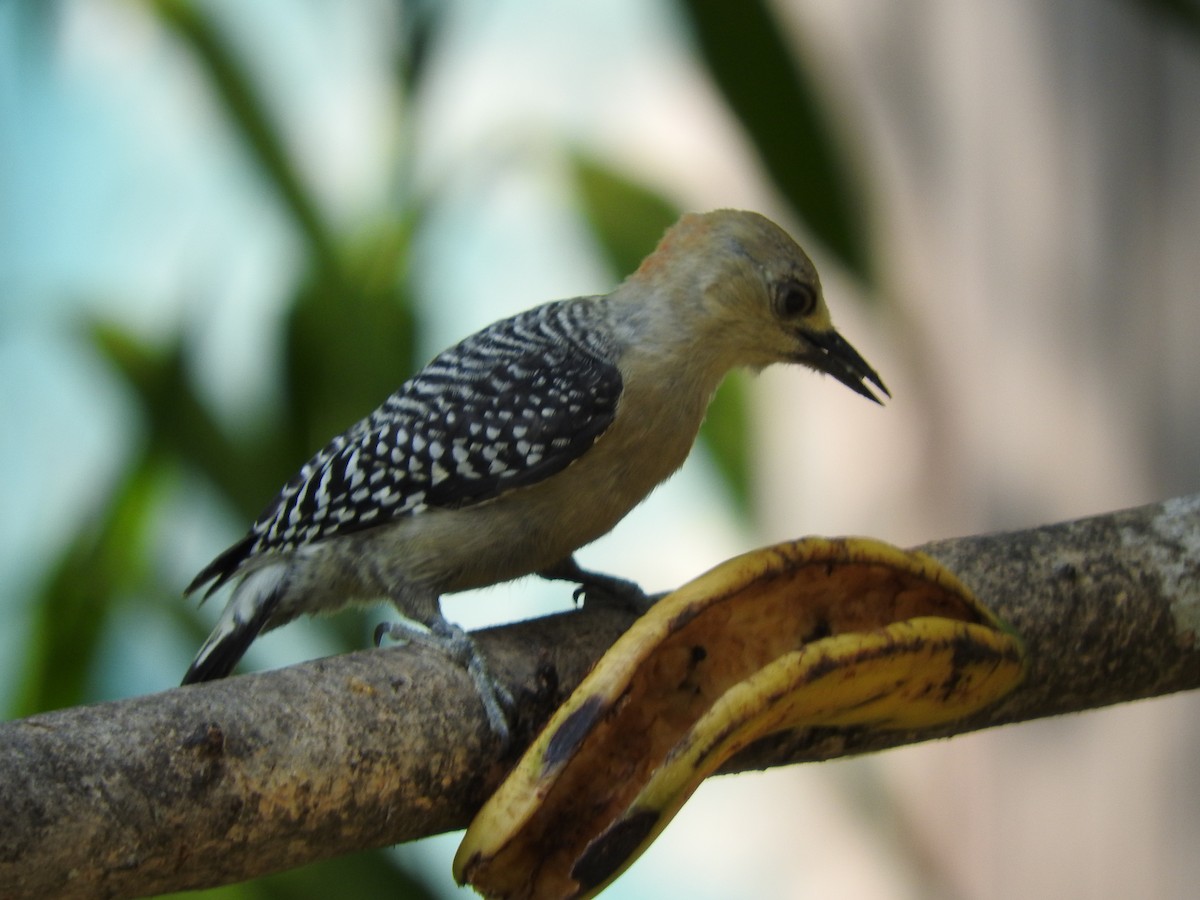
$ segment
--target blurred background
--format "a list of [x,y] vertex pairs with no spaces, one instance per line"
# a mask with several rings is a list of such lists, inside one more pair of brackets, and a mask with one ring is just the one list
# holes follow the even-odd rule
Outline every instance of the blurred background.
[[[686,468],[581,561],[665,589],[753,546],[808,534],[865,533],[904,545],[1097,513],[1198,490],[1200,442],[1200,6],[1192,0],[1012,0],[1004,4],[879,0],[582,0],[351,0],[5,0],[0,7],[0,710],[7,717],[173,687],[219,611],[180,599],[190,576],[236,537],[312,451],[369,410],[434,352],[497,318],[549,299],[611,290],[682,210],[749,207],[777,219],[813,253],[838,327],[883,374],[896,399],[881,409],[810,373],[780,369],[727,381]],[[1200,881],[1197,699],[1184,695],[1005,729],[865,758],[710,780],[645,856],[605,896],[900,898],[1190,897]],[[192,896],[209,898],[450,897],[454,834]],[[286,627],[253,645],[243,668],[260,669],[366,646],[384,607]],[[470,627],[569,608],[570,587],[529,581],[449,599],[446,614]]]

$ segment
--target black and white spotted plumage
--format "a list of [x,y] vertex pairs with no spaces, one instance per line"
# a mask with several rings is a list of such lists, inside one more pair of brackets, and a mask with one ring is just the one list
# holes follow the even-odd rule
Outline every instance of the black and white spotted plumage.
[[490,326],[436,357],[373,412],[319,451],[282,490],[244,537],[201,571],[187,592],[235,583],[221,617],[184,678],[185,683],[226,676],[257,635],[303,614],[332,612],[351,603],[386,599],[432,643],[463,664],[473,678],[494,732],[506,732],[503,698],[467,635],[440,616],[440,596],[534,574],[582,582],[599,595],[636,592],[636,586],[579,569],[572,554],[607,532],[682,464],[691,449],[714,391],[729,369],[792,361],[825,372],[860,394],[876,400],[866,382],[886,391],[877,374],[833,328],[812,262],[787,234],[757,213],[721,210],[682,218],[641,266],[610,294],[546,304]]
[[186,589],[190,594],[211,581],[210,594],[258,556],[289,553],[304,545],[422,513],[429,508],[458,508],[487,500],[560,471],[590,447],[611,423],[621,391],[621,376],[613,361],[614,350],[589,320],[603,310],[596,299],[554,302],[499,322],[439,354],[374,411],[333,440],[304,465],[256,521],[247,536],[207,566]]

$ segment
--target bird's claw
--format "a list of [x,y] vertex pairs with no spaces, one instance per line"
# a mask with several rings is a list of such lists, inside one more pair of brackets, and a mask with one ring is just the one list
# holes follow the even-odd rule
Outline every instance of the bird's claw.
[[639,616],[646,612],[662,594],[649,595],[634,582],[610,576],[587,573],[590,577],[573,591],[572,596],[577,604],[588,602],[611,606],[630,611]]
[[386,636],[404,643],[418,643],[432,648],[442,653],[464,669],[470,677],[482,704],[491,729],[506,747],[509,742],[511,733],[509,717],[515,712],[515,698],[508,688],[493,678],[475,642],[461,627],[451,624],[440,616],[428,625],[404,619],[381,623],[375,628],[374,635],[376,646],[380,645]]
[[649,596],[633,581],[582,569],[571,555],[549,568],[537,572],[543,578],[575,582],[577,586],[571,594],[576,605],[592,602],[613,606],[633,612],[639,616],[646,612],[660,595]]

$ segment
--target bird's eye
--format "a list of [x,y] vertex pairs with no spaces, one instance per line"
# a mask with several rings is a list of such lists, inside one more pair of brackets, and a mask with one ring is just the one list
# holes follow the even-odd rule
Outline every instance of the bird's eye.
[[799,282],[786,282],[781,286],[776,305],[779,314],[782,318],[789,319],[801,318],[809,315],[815,311],[817,306],[817,294],[815,288],[810,284]]

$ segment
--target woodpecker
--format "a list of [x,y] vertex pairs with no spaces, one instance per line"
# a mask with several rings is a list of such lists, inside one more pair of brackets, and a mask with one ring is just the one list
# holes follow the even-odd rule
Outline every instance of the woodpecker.
[[328,613],[352,604],[389,599],[402,618],[376,632],[433,644],[461,663],[472,677],[494,732],[507,736],[506,693],[492,680],[469,635],[440,615],[440,596],[532,575],[576,581],[585,595],[636,594],[633,583],[580,569],[572,553],[607,532],[682,464],[691,449],[714,391],[729,370],[795,362],[824,373],[871,400],[882,402],[869,385],[890,396],[880,377],[832,325],[815,268],[803,250],[778,226],[753,211],[719,210],[682,216],[634,273],[609,294],[549,302],[493,324],[439,354],[366,417],[329,442],[284,486],[243,538],[202,569],[184,593],[236,583],[222,615],[185,675],[184,684],[225,677],[257,636],[307,613]]

